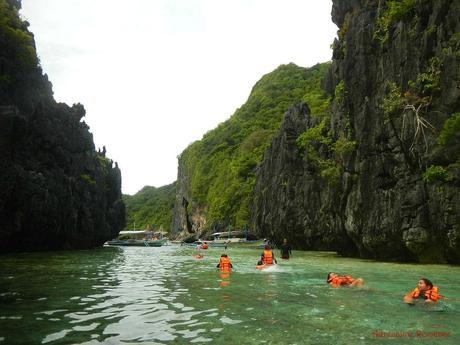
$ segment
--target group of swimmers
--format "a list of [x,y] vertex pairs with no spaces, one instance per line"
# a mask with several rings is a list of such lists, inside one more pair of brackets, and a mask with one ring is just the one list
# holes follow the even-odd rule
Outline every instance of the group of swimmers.
[[[440,298],[438,291],[438,287],[433,285],[433,284],[429,279],[425,278],[421,278],[418,282],[417,287],[412,291],[405,295],[403,299],[404,302],[412,305],[418,302],[423,302],[432,303],[437,302]],[[332,272],[327,275],[327,283],[334,287],[346,286],[351,287],[355,286],[360,287],[364,286],[364,282],[362,278],[358,278],[356,279],[349,275],[340,276]]]
[[[261,255],[260,259],[257,263],[256,268],[258,268],[267,267],[277,263],[277,261],[274,255],[272,249],[271,251],[270,246],[266,245],[264,248],[264,250]],[[216,267],[220,269],[221,271],[230,272],[231,268],[233,268],[233,266],[230,261],[227,254],[222,254],[220,258],[220,260]]]
[[[417,286],[415,289],[404,296],[403,301],[408,304],[413,305],[418,302],[435,303],[440,299],[437,286],[434,286],[430,280],[426,278],[421,278],[418,282]],[[354,278],[350,275],[340,275],[330,271],[327,276],[326,281],[329,285],[335,288],[342,287],[364,287],[364,280],[361,278]],[[270,266],[277,262],[271,249],[270,246],[266,245],[256,266],[259,269]],[[233,267],[227,254],[222,254],[219,262],[216,267],[220,269],[221,272],[229,273]],[[281,257],[284,259],[288,259],[292,254],[285,238],[281,252]]]

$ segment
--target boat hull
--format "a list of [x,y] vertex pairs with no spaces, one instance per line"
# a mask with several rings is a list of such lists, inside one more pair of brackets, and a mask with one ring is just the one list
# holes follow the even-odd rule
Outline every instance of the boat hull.
[[107,245],[114,246],[132,246],[151,247],[160,247],[164,244],[163,243],[162,241],[153,241],[133,240],[113,240],[107,242]]

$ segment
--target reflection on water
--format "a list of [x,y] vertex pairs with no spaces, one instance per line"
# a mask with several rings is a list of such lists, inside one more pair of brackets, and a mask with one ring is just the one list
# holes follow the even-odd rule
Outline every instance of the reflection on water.
[[218,284],[222,287],[228,286],[230,283],[230,273],[226,272],[220,272],[220,279],[221,277],[220,284]]
[[[460,268],[444,265],[405,265],[339,258],[330,253],[295,252],[292,260],[282,262],[269,270],[259,271],[253,266],[261,253],[255,250],[231,248],[227,250],[234,266],[231,273],[220,272],[216,268],[222,249],[208,249],[203,259],[195,260],[193,249],[170,246],[158,248],[107,248],[85,251],[3,255],[0,265],[0,344],[178,344],[199,343],[226,344],[414,344],[423,340],[428,344],[459,344],[460,304]],[[433,306],[421,306],[409,307],[401,302],[403,294],[413,289],[420,276],[426,276],[440,287],[440,293],[451,298]],[[326,274],[330,271],[347,273],[365,278],[365,289],[330,289],[325,282]]]

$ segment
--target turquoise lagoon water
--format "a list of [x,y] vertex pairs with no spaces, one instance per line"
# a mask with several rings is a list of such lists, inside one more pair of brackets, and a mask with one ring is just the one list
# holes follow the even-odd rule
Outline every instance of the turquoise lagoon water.
[[[460,267],[445,265],[424,265],[385,263],[337,257],[334,253],[316,252],[295,252],[292,260],[279,262],[278,267],[269,271],[257,271],[254,267],[261,250],[229,248],[227,252],[235,267],[230,276],[223,276],[214,268],[223,249],[208,249],[203,261],[192,258],[193,249],[174,246],[157,248],[129,247],[109,247],[88,251],[33,253],[0,256],[0,344],[203,344],[449,344],[460,344]],[[440,287],[440,293],[450,298],[431,308],[422,305],[411,307],[402,303],[402,296],[413,288],[420,277],[427,277]],[[324,281],[329,270],[364,278],[366,289],[341,288],[332,290]]]

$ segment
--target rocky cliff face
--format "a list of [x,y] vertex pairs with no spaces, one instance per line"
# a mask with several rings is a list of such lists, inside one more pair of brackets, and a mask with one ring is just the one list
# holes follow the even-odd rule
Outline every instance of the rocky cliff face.
[[305,106],[295,107],[286,114],[284,122],[258,170],[253,215],[253,227],[262,235],[279,242],[286,237],[299,248],[337,250],[340,254],[387,260],[434,262],[460,262],[460,178],[459,171],[460,137],[460,2],[453,0],[349,1],[333,0],[332,20],[339,26],[338,39],[334,43],[333,64],[325,86],[334,97],[329,118],[325,119],[310,114]]
[[329,101],[327,96],[320,86],[321,80],[327,75],[329,64],[325,63],[306,68],[299,67],[294,64],[281,65],[273,71],[263,76],[254,86],[246,102],[226,121],[204,135],[202,139],[191,144],[179,155],[179,166],[177,182],[177,191],[173,215],[172,234],[182,237],[203,236],[205,232],[225,231],[229,228],[236,230],[247,228],[250,221],[250,206],[252,202],[255,180],[255,169],[262,159],[265,150],[269,145],[274,135],[279,129],[285,111],[293,104],[304,98],[308,99],[316,113],[323,113]]
[[121,174],[116,164],[104,156],[105,152],[96,152],[88,126],[81,120],[85,113],[83,106],[78,104],[71,107],[53,100],[51,85],[39,66],[32,35],[27,31],[27,23],[21,21],[18,15],[19,1],[0,0],[0,13],[2,21],[0,27],[0,158],[0,252],[53,249],[88,248],[101,245],[107,240],[115,237],[124,225],[124,206],[121,200]]
[[290,243],[299,249],[336,250],[346,249],[350,254],[355,253],[356,249],[345,231],[342,216],[346,203],[344,196],[337,194],[335,186],[329,186],[327,182],[319,177],[315,167],[306,158],[297,143],[297,138],[309,128],[314,128],[321,120],[310,114],[310,110],[306,104],[300,104],[291,108],[286,114],[278,135],[274,139],[271,146],[268,150],[263,161],[258,170],[253,213],[253,225],[260,237],[268,238],[272,241],[280,243],[283,238],[288,238]]
[[177,188],[174,205],[172,223],[172,235],[179,238],[195,237],[199,237],[200,233],[203,231],[206,224],[206,215],[197,208],[192,209],[191,204],[193,200],[190,189],[190,174],[185,165],[183,160],[179,160],[177,183]]

